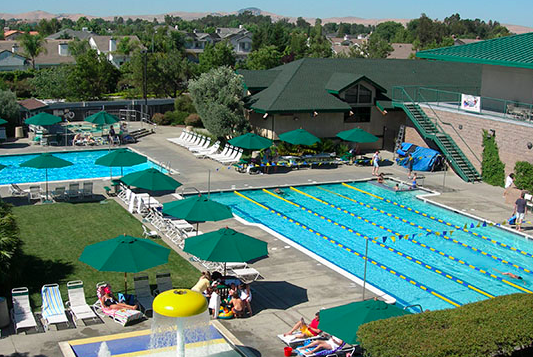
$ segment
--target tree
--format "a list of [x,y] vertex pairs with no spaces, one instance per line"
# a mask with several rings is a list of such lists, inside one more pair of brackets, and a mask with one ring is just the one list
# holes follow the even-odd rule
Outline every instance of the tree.
[[0,276],[0,283],[6,283],[7,278],[10,274],[4,272],[8,272],[14,256],[21,246],[21,242],[19,238],[19,230],[14,216],[12,213],[11,205],[7,204],[0,199],[0,269],[3,273]]
[[243,86],[243,77],[237,74],[229,67],[225,66],[212,69],[208,72],[204,73],[196,80],[189,81],[189,91],[197,112],[201,118],[205,128],[209,130],[212,134],[218,137],[224,137],[238,135],[246,133],[249,128],[249,124],[244,116],[243,97],[244,93]]
[[0,90],[0,118],[7,120],[11,123],[15,123],[15,122],[18,117],[19,111],[19,107],[17,101],[16,95],[10,90]]
[[62,65],[60,66],[39,70],[30,81],[35,88],[34,93],[37,97],[48,99],[52,98],[57,99],[67,98],[70,94],[68,80],[70,72],[72,69],[72,65]]
[[263,70],[272,68],[277,66],[281,64],[282,54],[277,50],[275,46],[267,46],[254,51],[250,53],[247,59],[245,66],[247,69],[254,70]]
[[372,34],[372,36],[377,36],[385,40],[390,43],[397,33],[403,30],[404,26],[400,23],[392,21],[385,21],[387,22],[380,23]]
[[489,184],[503,187],[505,178],[505,164],[500,160],[498,147],[496,140],[495,135],[490,135],[486,130],[482,130],[482,144],[483,148],[481,170],[482,168],[482,179]]
[[215,46],[207,45],[204,50],[199,56],[199,67],[201,72],[206,72],[214,68],[222,66],[226,66],[233,67],[236,61],[235,56],[233,51],[233,47],[226,41],[220,41]]
[[140,47],[140,43],[136,40],[132,40],[131,38],[126,36],[126,37],[121,38],[118,42],[116,50],[117,53],[129,56],[134,50],[139,48]]
[[77,38],[73,39],[75,40],[69,41],[68,46],[69,52],[72,56],[76,57],[84,54],[87,53],[90,48],[89,42],[86,40],[81,40]]
[[361,50],[364,54],[364,58],[386,58],[393,50],[392,46],[385,40],[377,36],[371,35],[368,41],[363,44]]
[[23,54],[31,59],[33,69],[35,69],[35,58],[41,53],[45,52],[44,44],[45,40],[39,35],[32,35],[29,33],[25,33],[22,37],[20,43],[23,49]]

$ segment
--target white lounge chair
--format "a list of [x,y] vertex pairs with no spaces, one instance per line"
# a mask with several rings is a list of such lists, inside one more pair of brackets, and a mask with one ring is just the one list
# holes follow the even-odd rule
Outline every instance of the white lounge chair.
[[16,184],[11,184],[10,187],[9,186],[11,196],[16,197],[28,197],[30,194],[30,190],[28,189],[24,190],[21,188]]
[[156,294],[158,294],[165,291],[173,289],[173,285],[170,272],[158,272],[160,273],[156,273],[156,279],[157,285]]
[[192,133],[192,134],[188,141],[183,142],[181,145],[182,146],[186,148],[189,148],[187,147],[198,145],[198,144],[201,140],[202,136],[198,134],[194,133]]
[[134,283],[136,299],[144,310],[144,312],[152,310],[152,307],[154,298],[151,292],[150,284],[148,275],[144,274],[138,274],[134,276]]
[[231,274],[236,276],[243,281],[247,283],[248,283],[252,282],[256,280],[261,276],[259,272],[256,269],[248,267],[247,268],[237,269],[230,269]]
[[199,158],[203,158],[209,155],[213,155],[217,152],[220,147],[220,141],[217,141],[210,147],[206,149],[202,150],[198,150],[197,152],[193,152],[194,155]]
[[231,147],[231,145],[226,144],[222,150],[221,153],[217,154],[216,153],[214,154],[207,155],[205,156],[211,159],[215,160],[219,157],[225,157],[228,153]]
[[211,142],[211,138],[204,136],[203,136],[200,141],[198,145],[190,146],[188,148],[189,151],[194,151],[198,150],[205,149],[209,146]]
[[55,324],[65,323],[68,325],[69,321],[67,316],[65,312],[65,308],[63,302],[59,289],[59,284],[47,284],[42,287],[41,291],[42,299],[42,317],[43,323],[45,330],[49,329],[50,325]]
[[80,198],[80,194],[79,183],[69,183],[69,187],[67,191],[67,199],[75,199]]
[[233,154],[231,158],[223,159],[219,160],[219,162],[224,164],[228,164],[232,163],[237,162],[241,159],[243,152],[242,148],[236,151],[235,155],[234,156]]
[[36,328],[37,324],[30,305],[28,287],[21,287],[12,289],[12,299],[13,307],[11,310],[11,319],[15,328],[15,333],[18,333],[19,329],[28,328]]
[[94,319],[92,320],[99,319],[95,313],[87,303],[86,300],[82,281],[78,280],[79,281],[71,281],[67,283],[68,295],[69,299],[66,304],[68,309],[71,314],[74,324],[77,325],[77,320]]
[[130,322],[138,320],[143,318],[144,316],[141,311],[137,310],[123,309],[117,310],[106,307],[103,302],[104,294],[105,296],[104,289],[111,286],[105,282],[101,282],[96,284],[97,294],[98,300],[91,306],[94,308],[96,313],[100,316],[107,316],[111,317],[114,321],[124,326]]
[[29,194],[28,199],[29,201],[36,200],[42,200],[44,196],[43,197],[40,186],[30,186],[29,189]]
[[158,232],[154,230],[149,230],[146,226],[142,225],[143,231],[143,237],[150,238],[158,238],[159,236]]
[[66,188],[63,186],[59,186],[61,187],[56,187],[51,193],[52,198],[54,201],[65,200],[66,198]]
[[185,144],[190,143],[196,136],[194,132],[186,131],[185,130],[185,134],[183,138],[182,139],[180,135],[180,138],[172,141],[176,144],[182,146]]

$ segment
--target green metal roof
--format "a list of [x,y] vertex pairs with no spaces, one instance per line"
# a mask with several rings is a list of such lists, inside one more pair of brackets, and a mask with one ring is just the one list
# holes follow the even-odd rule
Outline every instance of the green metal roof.
[[267,71],[265,70],[261,71],[253,70],[237,70],[237,73],[244,76],[246,78],[245,87],[252,91],[257,90],[261,90],[267,88],[276,78],[280,71],[276,70],[271,70]]
[[415,57],[426,59],[432,59],[453,62],[459,62],[496,65],[523,68],[533,69],[533,33],[527,33],[523,34],[499,38],[468,44],[417,52]]
[[[250,85],[257,85],[259,76],[258,72],[269,72],[267,76],[276,76],[268,87],[248,98],[247,107],[261,113],[326,112],[348,112],[351,108],[348,104],[329,92],[326,87],[331,86],[337,88],[359,76],[369,78],[389,94],[393,86],[415,86],[436,87],[440,86],[473,87],[481,85],[481,66],[474,64],[451,63],[431,61],[388,59],[331,59],[305,58],[265,71],[239,71],[243,76],[246,87]],[[350,77],[345,81],[340,78],[342,73],[346,73]],[[381,93],[378,99],[391,100]]]
[[324,88],[330,93],[335,94],[339,94],[340,92],[364,79],[369,82],[381,91],[387,92],[386,90],[378,84],[373,81],[365,76],[360,74],[334,72]]

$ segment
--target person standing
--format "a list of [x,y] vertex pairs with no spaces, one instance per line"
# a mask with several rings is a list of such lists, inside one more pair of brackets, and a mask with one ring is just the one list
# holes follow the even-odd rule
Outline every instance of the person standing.
[[375,152],[372,158],[372,162],[373,166],[372,174],[373,176],[377,176],[379,173],[379,161],[380,159],[379,154],[379,150]]
[[410,152],[408,155],[407,169],[408,167],[408,178],[410,179],[412,175],[413,167],[414,163],[414,159],[411,154]]
[[522,192],[520,198],[516,200],[513,215],[516,214],[516,229],[521,232],[521,226],[527,212],[527,203],[524,197],[525,197],[525,192]]
[[514,182],[514,173],[510,173],[506,178],[505,182],[505,186],[504,188],[506,189],[512,186]]

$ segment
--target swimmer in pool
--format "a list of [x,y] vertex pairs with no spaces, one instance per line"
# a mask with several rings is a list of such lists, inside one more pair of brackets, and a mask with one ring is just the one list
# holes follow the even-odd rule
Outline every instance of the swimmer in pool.
[[508,276],[511,278],[519,280],[523,280],[523,278],[521,276],[514,274],[510,272],[502,272],[494,268],[492,269],[499,273],[503,275]]

